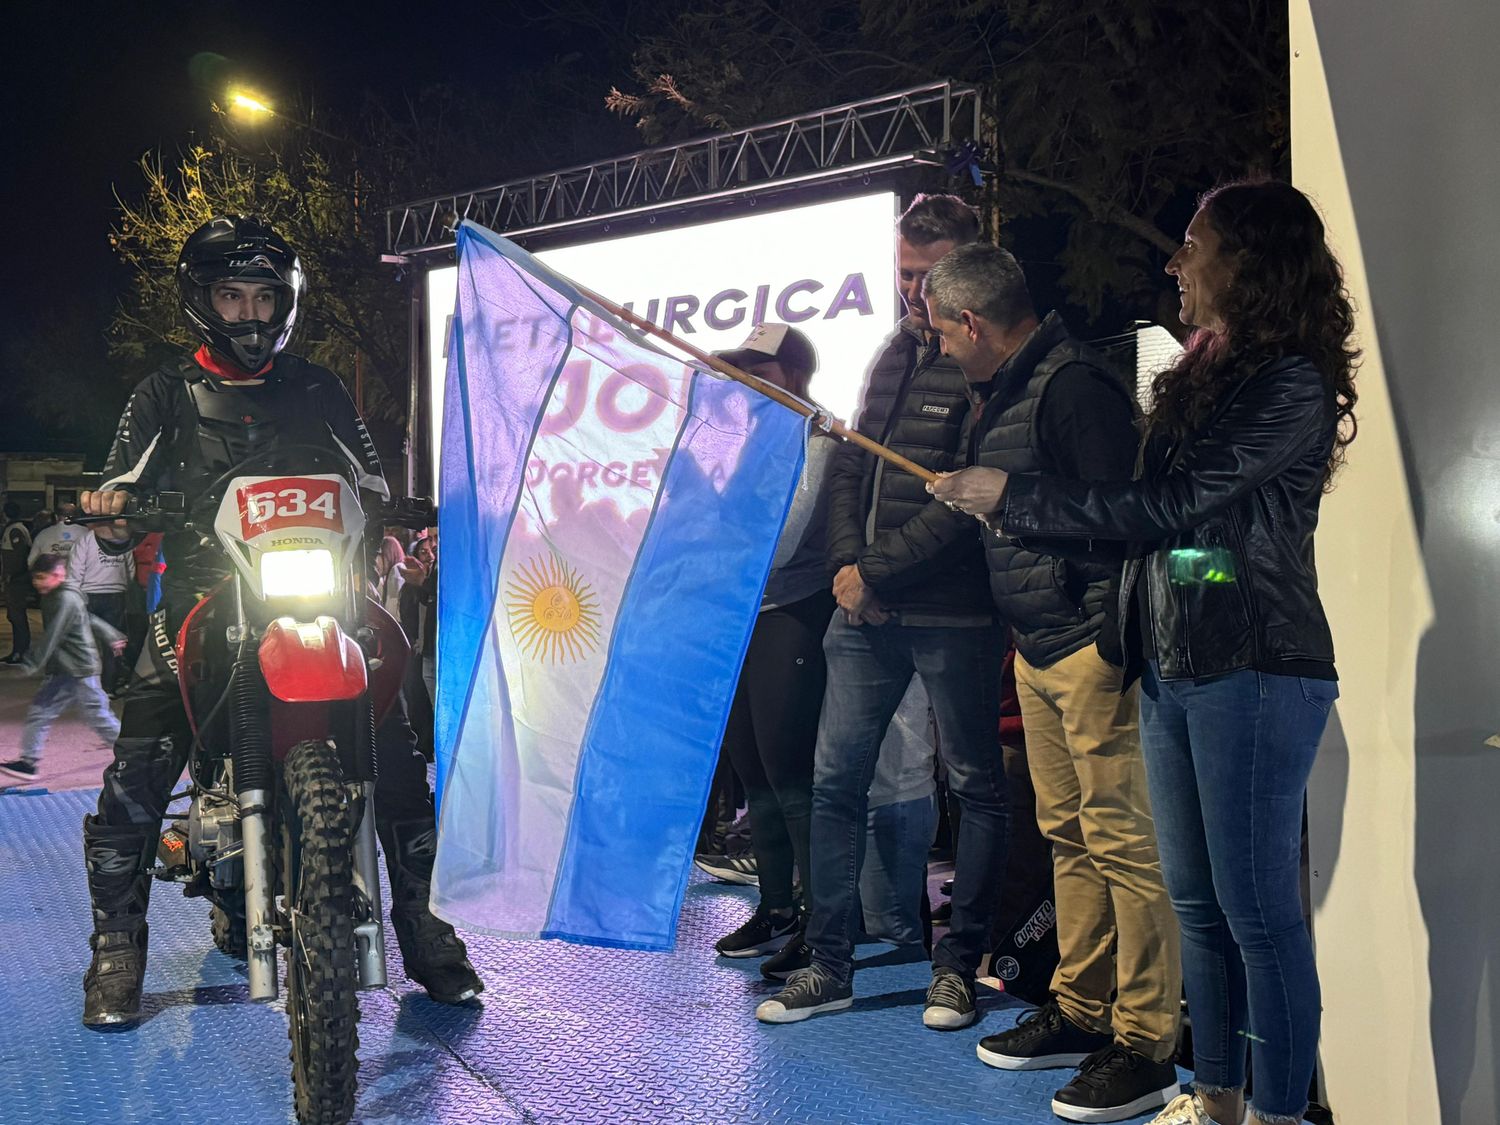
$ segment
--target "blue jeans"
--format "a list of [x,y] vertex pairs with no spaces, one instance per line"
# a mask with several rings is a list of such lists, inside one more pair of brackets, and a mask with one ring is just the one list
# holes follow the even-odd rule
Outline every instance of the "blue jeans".
[[815,755],[811,843],[813,901],[807,936],[816,964],[842,984],[851,979],[853,945],[859,926],[858,881],[865,848],[869,791],[883,737],[914,673],[920,676],[929,693],[939,734],[939,751],[948,770],[950,791],[963,809],[956,856],[951,928],[933,951],[934,966],[951,968],[972,980],[984,952],[1002,875],[1009,827],[1009,807],[998,737],[998,694],[1003,638],[996,627],[851,626],[837,612],[824,640],[828,678]]
[[928,853],[932,845],[937,825],[936,796],[930,794],[916,799],[884,805],[868,811],[868,842],[859,880],[864,932],[868,937],[898,945],[919,945],[925,940],[921,904],[926,885]]
[[111,710],[98,676],[81,677],[58,674],[46,674],[26,715],[20,749],[21,759],[34,765],[39,759],[50,728],[71,704],[76,703],[85,721],[103,741],[112,745],[118,735],[120,723]]
[[1196,1083],[1212,1092],[1244,1087],[1249,1044],[1255,1049],[1254,1110],[1269,1120],[1299,1121],[1306,1107],[1319,1036],[1321,1000],[1311,941],[1304,921],[1300,891],[1300,841],[1306,784],[1338,685],[1332,681],[1241,671],[1203,681],[1161,681],[1151,664],[1142,678],[1141,733],[1165,885],[1182,929],[1182,964],[1193,1035]]

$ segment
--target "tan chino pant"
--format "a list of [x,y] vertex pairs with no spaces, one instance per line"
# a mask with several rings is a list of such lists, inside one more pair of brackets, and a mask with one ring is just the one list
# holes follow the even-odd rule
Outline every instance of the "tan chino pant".
[[1117,1042],[1159,1062],[1171,1058],[1177,1043],[1181,990],[1179,926],[1163,885],[1137,727],[1138,687],[1122,695],[1123,670],[1110,665],[1091,644],[1044,669],[1035,668],[1017,653],[1015,672],[1040,829],[1052,843],[1060,961],[1052,987],[1064,1015],[1082,1028],[1113,1035]]

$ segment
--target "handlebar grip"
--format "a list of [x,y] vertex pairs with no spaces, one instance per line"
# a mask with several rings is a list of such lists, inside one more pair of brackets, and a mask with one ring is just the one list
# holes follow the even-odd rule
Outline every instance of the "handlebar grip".
[[122,512],[118,514],[74,516],[63,519],[66,524],[87,525],[111,523],[122,521],[135,525],[135,530],[156,531],[173,529],[184,525],[187,517],[186,496],[180,492],[161,492],[129,497]]
[[432,526],[436,520],[436,508],[431,498],[423,497],[401,497],[393,500],[381,506],[378,510],[377,520],[380,524],[406,527],[416,529]]

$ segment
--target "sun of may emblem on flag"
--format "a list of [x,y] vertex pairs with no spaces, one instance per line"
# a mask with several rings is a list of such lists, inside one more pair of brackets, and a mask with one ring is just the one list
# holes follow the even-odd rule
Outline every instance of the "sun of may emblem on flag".
[[507,584],[507,606],[513,633],[523,652],[532,659],[547,663],[571,662],[579,660],[595,651],[599,638],[599,617],[597,599],[592,590],[574,570],[554,555],[536,557],[519,567]]

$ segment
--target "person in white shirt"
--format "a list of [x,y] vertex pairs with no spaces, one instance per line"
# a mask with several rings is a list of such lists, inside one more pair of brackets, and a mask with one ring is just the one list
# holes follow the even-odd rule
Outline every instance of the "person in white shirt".
[[[137,588],[135,580],[136,566],[130,537],[112,539],[100,530],[70,526],[77,536],[67,558],[68,579],[86,596],[89,612],[122,633],[126,632],[129,599]],[[105,690],[113,694],[122,686],[121,680],[128,671],[113,651],[101,651],[102,664],[101,682]]]
[[68,558],[77,543],[88,533],[88,529],[65,521],[78,513],[75,504],[65,504],[58,508],[59,521],[35,534],[28,556],[28,568],[43,554],[48,554]]

